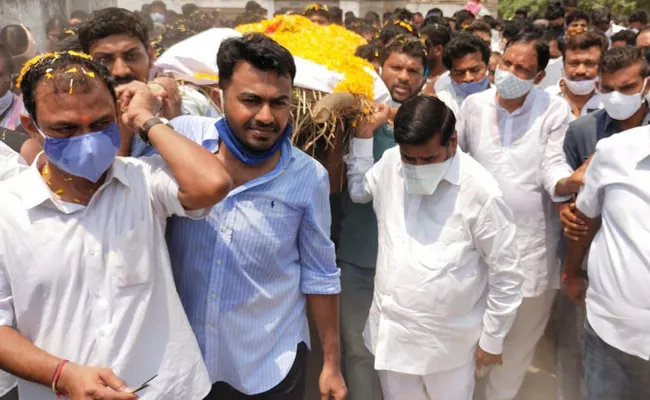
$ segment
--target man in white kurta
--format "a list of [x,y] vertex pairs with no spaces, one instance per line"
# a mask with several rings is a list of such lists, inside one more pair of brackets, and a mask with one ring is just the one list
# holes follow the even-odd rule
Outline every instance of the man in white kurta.
[[519,249],[522,269],[525,275],[522,293],[524,298],[516,319],[504,345],[503,365],[493,368],[490,372],[486,396],[488,400],[507,400],[515,398],[533,358],[536,345],[544,332],[560,282],[560,263],[557,252],[561,234],[559,217],[544,186],[548,174],[559,174],[558,179],[565,173],[555,168],[546,168],[548,153],[561,146],[570,118],[569,106],[564,100],[533,87],[544,75],[544,65],[548,57],[548,48],[532,36],[510,42],[496,71],[495,88],[467,98],[461,107],[460,118],[457,128],[460,147],[467,152],[492,174],[498,183],[506,203],[512,210],[516,227],[514,242]]
[[[440,399],[470,400],[473,392],[475,367],[486,352],[499,360],[504,338],[512,323],[521,300],[520,289],[523,277],[519,269],[519,254],[513,242],[515,231],[511,212],[506,205],[496,182],[474,159],[456,149],[453,114],[439,99],[417,95],[402,105],[395,120],[396,140],[401,146],[387,150],[380,161],[373,166],[373,139],[353,139],[351,153],[347,158],[349,191],[353,201],[363,203],[372,202],[378,220],[379,244],[374,297],[364,335],[368,348],[374,353],[385,399],[415,400]],[[424,148],[446,136],[444,147],[432,144],[446,153],[438,160],[445,170],[438,185],[425,194],[416,194],[411,190],[413,171],[437,166],[433,161],[423,166],[405,162],[400,155],[412,147]],[[420,118],[419,133],[428,143],[420,145],[403,143],[401,133],[406,122]],[[440,116],[447,120],[444,135],[438,132]]]

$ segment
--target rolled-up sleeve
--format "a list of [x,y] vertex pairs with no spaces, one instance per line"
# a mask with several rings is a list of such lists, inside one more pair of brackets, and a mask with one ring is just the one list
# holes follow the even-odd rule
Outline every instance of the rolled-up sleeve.
[[483,319],[483,331],[479,341],[479,347],[490,354],[501,354],[503,350],[503,342],[514,321],[517,310],[522,300],[521,288],[524,276],[520,266],[518,249],[514,242],[515,228],[512,212],[501,197],[490,199],[483,207],[473,227],[474,241],[478,249],[489,268],[487,306]]
[[336,260],[334,244],[330,238],[331,217],[329,199],[329,181],[326,171],[322,170],[319,174],[317,183],[300,224],[298,236],[298,247],[300,258],[301,271],[300,286],[302,293],[308,295],[334,295],[340,293],[341,288],[340,281],[340,272],[336,264]]

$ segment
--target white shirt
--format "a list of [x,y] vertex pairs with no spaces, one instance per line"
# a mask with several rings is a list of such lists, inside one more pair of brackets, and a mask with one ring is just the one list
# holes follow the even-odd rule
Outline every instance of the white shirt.
[[542,81],[536,86],[541,89],[545,89],[552,86],[557,85],[560,79],[564,76],[563,67],[563,57],[557,57],[559,58],[549,60],[549,62],[545,70],[546,75]]
[[440,92],[436,92],[436,97],[444,103],[453,113],[456,118],[458,118],[458,114],[459,110],[461,104],[464,99],[457,95],[455,91],[453,86],[451,84],[446,87]]
[[[591,97],[583,107],[582,107],[580,116],[584,116],[593,111],[604,108],[602,101],[598,92],[594,91]],[[566,100],[563,92],[560,86],[560,82],[566,78],[561,78],[557,85],[551,86],[544,90],[551,95],[558,96]],[[578,118],[571,111],[570,115],[572,121]]]
[[591,245],[588,262],[589,285],[586,301],[588,321],[600,338],[613,347],[646,360],[650,360],[650,297],[647,292],[650,285],[650,221],[648,217],[650,213],[650,127],[643,126],[600,140],[597,145],[595,154],[586,172],[585,184],[578,197],[576,207],[591,219],[601,215],[602,224]]
[[[86,206],[58,201],[43,180],[35,163],[16,176],[0,184],[0,279],[0,326],[16,326],[20,333],[38,347],[54,355],[85,365],[109,367],[129,385],[136,386],[158,373],[140,399],[203,399],[209,392],[211,384],[196,341],[184,312],[174,285],[168,253],[164,238],[166,218],[172,214],[203,217],[209,210],[185,212],[178,199],[178,187],[159,156],[143,159],[117,158],[104,183]],[[49,387],[19,380],[20,398],[34,400],[56,399]]]
[[473,360],[476,343],[487,352],[498,354],[502,352],[504,338],[511,326],[521,299],[521,285],[523,278],[519,266],[518,252],[513,243],[515,229],[511,212],[506,205],[496,182],[476,161],[459,150],[454,157],[441,183],[431,196],[410,195],[406,193],[399,147],[387,150],[379,162],[373,166],[372,139],[354,139],[348,159],[348,189],[354,202],[372,202],[378,220],[379,242],[374,297],[364,335],[367,347],[375,354],[375,369],[420,375],[453,369]]
[[445,71],[444,73],[440,75],[434,84],[434,89],[435,93],[443,92],[446,88],[451,87],[451,80],[450,73],[449,71]]
[[554,174],[561,174],[560,178],[566,176],[564,170],[557,171],[553,166],[546,168],[548,148],[561,148],[570,118],[570,111],[566,101],[538,89],[532,89],[522,107],[510,114],[497,103],[495,89],[489,89],[465,99],[461,107],[457,128],[460,147],[469,153],[495,177],[503,193],[504,199],[513,212],[517,229],[515,240],[519,249],[522,267],[525,272],[523,291],[524,297],[537,297],[547,290],[560,287],[560,264],[557,252],[561,231],[559,217],[544,183],[555,179]]
[[[0,141],[0,181],[7,179],[17,174],[28,167],[20,155],[14,151],[7,145]],[[0,371],[0,398],[13,389],[16,385],[16,379],[11,375],[1,370]]]

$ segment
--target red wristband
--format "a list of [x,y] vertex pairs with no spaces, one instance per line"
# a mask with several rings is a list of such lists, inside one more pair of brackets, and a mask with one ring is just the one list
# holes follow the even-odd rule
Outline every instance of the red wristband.
[[564,283],[568,282],[569,279],[567,274],[565,273],[563,273],[561,279],[563,283]]
[[56,396],[61,396],[62,394],[57,391],[56,387],[64,366],[70,361],[68,360],[62,360],[57,367],[54,375],[52,381],[52,385],[51,387],[53,391],[58,395]]

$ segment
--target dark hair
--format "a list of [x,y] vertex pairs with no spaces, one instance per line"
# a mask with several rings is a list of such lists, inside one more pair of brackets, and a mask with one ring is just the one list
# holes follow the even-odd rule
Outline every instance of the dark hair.
[[83,50],[80,43],[79,44],[78,36],[74,35],[70,35],[58,41],[55,48],[55,51],[60,52],[70,51],[83,52]]
[[9,52],[4,46],[0,45],[0,60],[4,62],[6,70],[7,69],[9,73],[9,74],[13,74],[14,70],[13,59],[10,53]]
[[70,15],[70,19],[74,19],[85,20],[89,15],[88,13],[80,10],[74,10]]
[[564,4],[563,2],[565,8],[572,7],[577,7],[578,5],[578,0],[564,0]]
[[431,48],[432,47],[441,46],[445,47],[451,39],[451,30],[449,26],[445,24],[433,23],[429,23],[422,26],[421,33],[421,37],[426,38],[427,45]]
[[566,51],[587,50],[593,47],[600,47],[601,55],[605,53],[609,46],[609,43],[607,39],[603,34],[592,31],[589,31],[581,34],[569,36],[564,44],[562,51],[562,55],[565,56]]
[[371,34],[373,37],[378,34],[379,30],[373,26],[365,23],[359,23],[352,27],[352,31],[362,36],[367,33]]
[[444,17],[444,15],[443,11],[439,8],[433,8],[429,10],[426,15],[427,17],[431,16]]
[[453,113],[442,101],[435,97],[429,96],[417,95],[405,101],[398,110],[394,120],[394,136],[396,143],[401,144],[420,145],[425,143],[432,139],[435,135],[441,135],[440,142],[442,146],[447,146],[455,131],[456,118]]
[[466,32],[470,33],[477,32],[483,32],[488,34],[491,35],[491,28],[489,24],[483,20],[478,19],[474,21],[466,28]]
[[[387,45],[390,41],[398,36],[403,35],[417,36],[417,34],[410,24],[404,21],[394,20],[386,23],[383,28],[379,31],[378,39],[383,45]],[[411,27],[410,31],[405,25]]]
[[545,19],[549,21],[549,22],[557,19],[564,18],[564,8],[559,5],[549,5],[546,11],[545,15]]
[[473,20],[472,21],[476,19],[475,15],[469,11],[464,9],[458,11],[454,14],[454,18],[456,21],[457,27],[460,28],[464,22],[471,20]]
[[641,74],[644,78],[648,76],[648,64],[641,50],[635,47],[629,46],[622,46],[607,50],[601,58],[599,69],[599,74],[615,72],[633,65],[637,63],[641,63]]
[[638,22],[645,26],[646,25],[648,24],[648,16],[647,12],[641,10],[636,12],[630,16],[628,22],[630,23],[634,22]]
[[154,22],[150,14],[145,12],[139,11],[134,11],[134,14],[138,16],[143,22],[146,25],[148,32],[153,32],[154,28]]
[[221,89],[225,88],[232,78],[236,64],[242,61],[251,64],[254,68],[265,71],[273,71],[280,75],[290,77],[293,83],[296,73],[296,66],[293,57],[290,52],[272,39],[260,33],[248,33],[242,37],[230,38],[224,41],[220,46],[217,57],[217,63],[219,74]]
[[539,35],[534,33],[525,33],[509,41],[506,47],[507,48],[512,45],[520,43],[523,44],[527,44],[534,43],[534,48],[536,52],[537,56],[538,68],[538,72],[544,71],[548,64],[550,57],[549,46],[547,42],[541,39]]
[[597,7],[592,10],[591,19],[592,23],[595,24],[609,24],[611,20],[611,14],[609,10],[607,8],[603,7]]
[[340,7],[336,6],[332,6],[334,7],[330,7],[329,11],[330,13],[330,22],[341,25],[342,23],[343,25],[343,11]]
[[579,9],[572,12],[566,16],[565,21],[565,22],[567,26],[573,22],[575,21],[584,20],[586,21],[588,26],[590,23],[590,16],[584,11]]
[[370,62],[377,61],[380,59],[380,53],[382,49],[382,46],[375,42],[371,42],[370,44],[364,45],[358,47],[355,53],[355,56],[362,58]]
[[515,10],[515,16],[519,16],[524,18],[524,19],[528,17],[529,10],[528,7],[523,6],[525,7],[520,7]]
[[617,32],[610,37],[610,39],[612,43],[618,41],[623,41],[629,46],[635,46],[636,39],[636,35],[638,35],[633,31],[628,29]]
[[514,18],[516,19],[510,20],[505,22],[503,32],[503,37],[508,41],[509,41],[520,35],[529,27],[526,21],[520,19]]
[[421,30],[430,25],[440,25],[445,27],[451,31],[451,27],[449,21],[443,17],[441,17],[429,15],[423,21],[421,25]]
[[123,34],[139,39],[145,48],[150,48],[148,29],[145,22],[137,15],[125,9],[112,7],[99,10],[93,13],[91,17],[84,21],[78,32],[79,40],[83,49],[87,54],[90,50],[90,47],[96,42],[110,36]]
[[444,49],[443,56],[443,64],[448,70],[452,70],[453,61],[460,59],[470,54],[479,53],[487,68],[491,54],[490,50],[483,40],[475,36],[468,33],[463,32],[454,36]]
[[152,1],[151,5],[150,3],[150,8],[152,8],[155,6],[162,7],[165,11],[167,10],[167,6],[166,5],[163,1],[157,0],[156,1]]
[[199,10],[199,8],[196,4],[192,3],[187,3],[183,5],[182,4],[181,9],[183,16],[187,17],[189,16],[193,13]]
[[380,18],[379,14],[373,11],[369,11],[365,14],[364,18],[365,22],[370,25],[375,24],[379,24],[380,22]]
[[329,23],[331,19],[331,16],[327,7],[320,4],[312,4],[306,8],[303,15],[308,18],[314,15],[322,16],[322,17],[326,19]]
[[428,67],[428,54],[424,44],[416,37],[404,35],[400,35],[391,40],[382,50],[380,54],[380,64],[383,66],[386,61],[392,53],[403,53],[411,57],[422,60],[424,70],[427,71]]
[[29,37],[24,26],[15,24],[4,26],[0,32],[0,45],[3,45],[9,52],[13,56],[23,54],[29,46]]
[[413,17],[413,13],[408,10],[404,8],[397,8],[392,14],[392,18],[397,20],[411,22]]
[[[74,74],[74,88],[84,91],[90,90],[92,81],[97,78],[106,86],[115,101],[117,100],[112,79],[108,70],[101,64],[88,58],[64,52],[65,53],[56,53],[57,57],[49,56],[42,57],[26,71],[19,81],[19,86],[23,95],[23,101],[26,111],[36,120],[36,91],[39,83],[48,73],[56,92],[68,92],[70,85],[70,74]],[[69,68],[75,66],[79,67],[77,72],[68,72]],[[84,73],[83,71],[94,74],[94,76]],[[65,76],[61,76],[61,72],[65,72]]]

